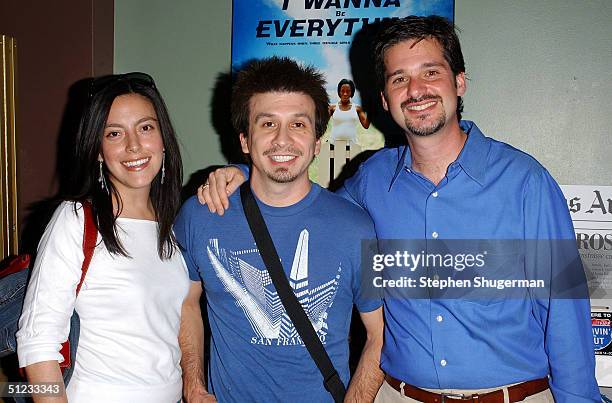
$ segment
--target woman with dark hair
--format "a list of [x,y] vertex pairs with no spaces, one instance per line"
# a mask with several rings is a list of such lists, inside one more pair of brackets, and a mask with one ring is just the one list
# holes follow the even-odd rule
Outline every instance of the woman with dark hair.
[[330,142],[337,140],[344,140],[353,143],[357,143],[357,122],[358,120],[364,129],[368,129],[370,124],[366,114],[360,106],[352,103],[350,99],[354,96],[355,86],[352,80],[346,79],[342,79],[338,84],[337,91],[339,98],[338,104],[331,104],[329,110],[332,122],[332,130],[330,136]]
[[[178,336],[182,303],[188,291],[188,279],[184,262],[175,242],[171,226],[180,205],[179,197],[182,180],[182,167],[179,148],[167,109],[151,77],[143,73],[130,73],[99,78],[92,81],[89,104],[81,120],[75,154],[77,191],[57,208],[40,242],[27,293],[17,335],[19,361],[31,383],[62,382],[60,345],[68,338],[71,314],[76,311],[80,318],[79,340],[73,374],[67,387],[67,398],[72,402],[132,401],[175,402],[181,400],[182,388]],[[83,260],[84,218],[83,203],[89,201],[99,237],[80,292],[75,298],[75,290],[80,279]]]

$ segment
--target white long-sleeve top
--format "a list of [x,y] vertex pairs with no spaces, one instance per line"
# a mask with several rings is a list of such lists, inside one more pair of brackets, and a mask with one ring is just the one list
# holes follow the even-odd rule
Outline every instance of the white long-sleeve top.
[[189,282],[185,264],[180,253],[176,252],[170,260],[160,260],[157,250],[158,224],[153,221],[121,218],[117,220],[119,238],[130,258],[109,254],[100,237],[79,296],[75,299],[75,291],[81,274],[83,230],[83,216],[81,206],[77,204],[78,214],[74,214],[74,202],[63,202],[55,212],[39,244],[37,258],[32,271],[17,335],[19,363],[21,367],[48,360],[62,361],[60,346],[68,337],[72,312],[75,308],[80,317],[80,334],[74,370],[67,389],[69,402],[175,402],[180,400],[182,387],[178,336],[182,303],[187,294]]

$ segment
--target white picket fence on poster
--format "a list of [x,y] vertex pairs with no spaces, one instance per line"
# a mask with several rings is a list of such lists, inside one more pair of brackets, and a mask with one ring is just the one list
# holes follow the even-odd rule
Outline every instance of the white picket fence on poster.
[[357,144],[344,140],[335,140],[333,143],[329,142],[322,142],[318,162],[318,183],[323,187],[328,187],[331,180],[338,177],[345,165],[362,151],[361,147]]

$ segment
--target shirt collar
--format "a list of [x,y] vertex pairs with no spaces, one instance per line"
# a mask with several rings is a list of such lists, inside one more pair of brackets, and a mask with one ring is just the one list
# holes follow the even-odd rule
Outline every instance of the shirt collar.
[[490,146],[490,142],[472,121],[463,120],[459,123],[461,128],[468,136],[466,142],[456,161],[471,178],[482,186],[484,185],[486,170],[486,166],[488,162],[488,157]]
[[[461,128],[468,136],[466,142],[456,161],[460,165],[467,175],[483,187],[486,171],[486,167],[490,145],[489,141],[472,121],[463,120],[459,122]],[[393,177],[389,185],[389,192],[397,179],[402,169],[410,169],[411,165],[411,154],[408,144],[397,148],[398,160]]]
[[398,157],[398,162],[396,166],[394,174],[390,183],[388,191],[390,191],[398,176],[402,169],[406,167],[407,169],[410,165],[411,158],[411,154],[408,145],[404,145],[397,149]]

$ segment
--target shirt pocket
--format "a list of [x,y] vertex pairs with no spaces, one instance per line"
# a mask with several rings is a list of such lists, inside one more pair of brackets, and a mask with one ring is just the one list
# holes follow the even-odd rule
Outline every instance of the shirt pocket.
[[527,298],[530,282],[526,279],[524,267],[525,262],[522,240],[479,240],[477,246],[478,253],[482,258],[482,264],[467,275],[471,283],[464,296],[465,302],[486,306],[499,304],[507,300],[513,300]]

